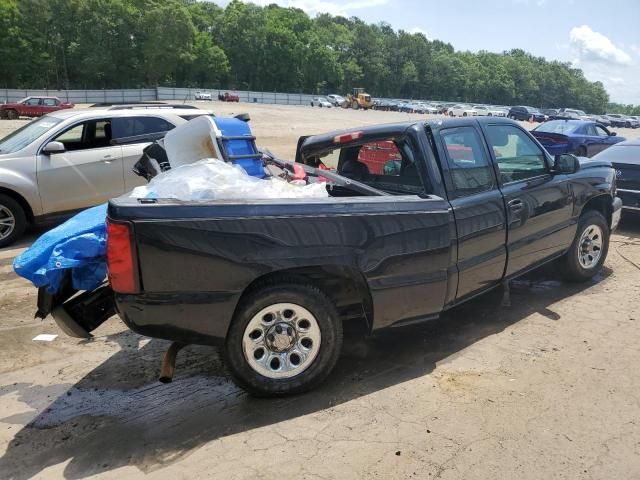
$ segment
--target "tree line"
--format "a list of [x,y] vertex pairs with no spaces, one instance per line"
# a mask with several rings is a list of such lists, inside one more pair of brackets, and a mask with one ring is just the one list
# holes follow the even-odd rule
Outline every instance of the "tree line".
[[321,14],[312,19],[301,10],[270,5],[265,7],[233,0],[224,9],[211,2],[191,0],[0,0],[0,86],[8,88],[94,89],[111,88],[133,88],[157,85],[216,89],[220,88],[324,94],[349,92],[353,87],[365,87],[374,97],[411,98],[510,105],[521,104],[542,107],[572,107],[595,113],[605,113],[610,98],[601,82],[589,82],[580,70],[558,61],[549,61],[518,49],[497,53],[482,51],[476,53],[456,51],[450,44],[426,38],[423,34],[396,30],[386,23],[368,24],[355,17],[348,18]]

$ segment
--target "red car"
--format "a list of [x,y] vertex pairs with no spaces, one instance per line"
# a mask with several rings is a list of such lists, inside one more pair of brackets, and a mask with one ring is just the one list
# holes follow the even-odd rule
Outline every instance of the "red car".
[[23,99],[15,103],[9,103],[0,105],[0,119],[16,119],[20,117],[39,117],[51,112],[63,109],[73,108],[75,104],[63,102],[59,97],[41,96],[31,96]]
[[219,95],[219,99],[220,101],[229,102],[239,102],[239,96],[226,92],[222,95]]

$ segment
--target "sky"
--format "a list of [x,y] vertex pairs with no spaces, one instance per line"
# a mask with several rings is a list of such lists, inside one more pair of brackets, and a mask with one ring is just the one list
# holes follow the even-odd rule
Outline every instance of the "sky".
[[[477,0],[343,0],[252,0],[255,4],[264,5],[275,3],[302,9],[312,16],[322,12],[346,16],[356,16],[369,23],[386,22],[396,29],[423,33],[430,39],[437,39],[451,44],[457,50],[501,52],[515,48],[520,48],[537,56],[571,63],[582,70],[588,80],[602,82],[614,102],[640,104],[640,0]],[[223,7],[229,1],[217,0]]]

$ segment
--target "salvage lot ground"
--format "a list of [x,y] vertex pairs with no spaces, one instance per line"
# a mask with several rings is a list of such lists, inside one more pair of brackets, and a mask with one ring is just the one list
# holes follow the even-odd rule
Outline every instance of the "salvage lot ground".
[[[336,371],[320,389],[302,396],[276,400],[253,400],[229,382],[216,350],[193,346],[181,352],[174,384],[162,385],[156,381],[162,352],[168,343],[132,334],[115,318],[99,328],[93,341],[79,341],[62,336],[49,343],[30,340],[40,333],[61,334],[51,320],[33,320],[35,289],[12,273],[11,261],[29,242],[29,238],[14,248],[0,250],[0,478],[136,478],[151,474],[155,478],[394,478],[487,479],[538,478],[640,478],[640,377],[636,374],[640,359],[640,217],[626,217],[614,238],[604,272],[588,285],[559,283],[555,265],[513,283],[512,307],[502,307],[500,291],[485,295],[425,325],[387,331],[368,339],[348,339]],[[403,114],[213,103],[209,105],[221,114],[249,111],[258,142],[291,159],[298,136],[337,128],[423,117]],[[0,122],[0,136],[24,122]],[[640,132],[619,130],[619,134],[631,138]]]

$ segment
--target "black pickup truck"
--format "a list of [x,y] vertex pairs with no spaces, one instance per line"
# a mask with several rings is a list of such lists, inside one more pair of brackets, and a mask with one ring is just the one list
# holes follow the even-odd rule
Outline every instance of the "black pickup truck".
[[300,392],[314,387],[330,373],[341,351],[343,321],[364,321],[369,331],[436,318],[439,313],[556,258],[568,280],[585,281],[597,274],[607,255],[610,233],[620,220],[621,202],[616,196],[615,172],[608,162],[561,155],[553,159],[524,128],[511,120],[487,117],[383,125],[300,138],[296,162],[307,171],[337,172],[346,182],[327,182],[330,195],[327,199],[193,202],[159,199],[117,199],[110,202],[108,212],[108,266],[117,312],[129,327],[140,334],[186,343],[212,344],[223,340],[226,361],[237,384],[257,395],[276,395]]

